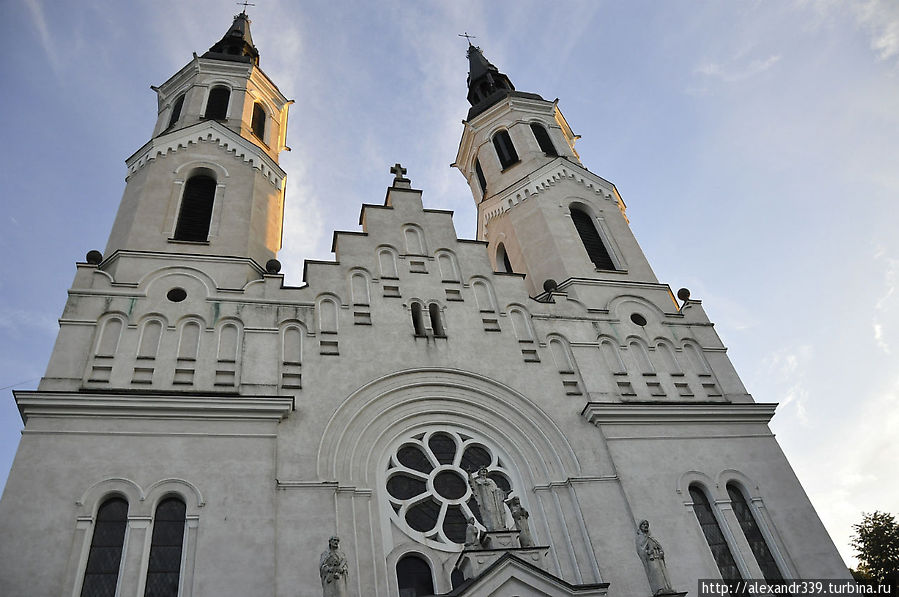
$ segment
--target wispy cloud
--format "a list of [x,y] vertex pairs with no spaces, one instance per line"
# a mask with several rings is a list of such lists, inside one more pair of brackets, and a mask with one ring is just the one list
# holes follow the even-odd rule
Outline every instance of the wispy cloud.
[[857,22],[862,28],[866,29],[870,37],[870,47],[877,55],[880,60],[888,60],[899,56],[899,4],[893,0],[869,0],[854,5]]
[[31,20],[40,37],[41,44],[44,50],[48,60],[54,72],[58,74],[60,69],[60,63],[44,14],[43,6],[39,0],[26,0],[26,4],[31,14]]
[[58,324],[56,319],[42,312],[37,312],[18,309],[5,309],[0,311],[0,329],[5,329],[11,332],[18,333],[34,333],[34,331],[45,334],[55,334],[58,330]]
[[874,317],[873,324],[874,339],[878,347],[886,354],[891,354],[891,348],[888,337],[895,327],[899,327],[899,322],[895,321],[896,315],[899,311],[899,294],[897,290],[899,286],[899,260],[888,256],[883,248],[878,248],[875,253],[875,261],[883,262],[884,280],[884,290],[874,304]]
[[806,405],[809,395],[806,382],[806,366],[812,359],[813,350],[809,344],[800,346],[781,349],[769,354],[764,361],[770,375],[774,378],[778,385],[785,386],[781,393],[780,403],[783,408],[791,405],[799,422],[806,427],[809,423]]
[[729,83],[739,82],[760,74],[770,69],[781,60],[781,55],[771,55],[763,59],[753,59],[744,64],[734,64],[722,65],[721,63],[713,61],[706,62],[698,66],[693,72],[711,78],[718,79],[724,82]]

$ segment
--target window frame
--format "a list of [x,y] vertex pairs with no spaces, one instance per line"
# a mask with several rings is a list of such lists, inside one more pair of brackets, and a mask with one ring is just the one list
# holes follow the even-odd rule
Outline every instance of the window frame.
[[509,132],[507,129],[502,129],[493,134],[492,138],[492,142],[501,166],[501,170],[505,171],[521,161]]

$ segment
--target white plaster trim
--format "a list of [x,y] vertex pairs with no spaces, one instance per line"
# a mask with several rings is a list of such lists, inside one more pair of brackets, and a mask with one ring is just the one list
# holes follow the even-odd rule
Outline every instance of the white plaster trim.
[[665,423],[746,423],[767,424],[773,416],[777,403],[729,404],[654,404],[649,405],[589,402],[583,410],[581,415],[589,422],[595,425],[616,424],[635,425]]
[[250,419],[280,421],[287,418],[294,407],[294,397],[244,397],[145,395],[116,395],[60,392],[16,391],[14,395],[21,414],[26,421],[29,416],[67,416],[147,418],[230,419]]

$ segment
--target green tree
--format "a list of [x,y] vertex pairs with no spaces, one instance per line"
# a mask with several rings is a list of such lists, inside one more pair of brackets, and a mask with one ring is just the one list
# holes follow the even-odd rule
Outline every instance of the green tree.
[[899,588],[899,525],[892,514],[876,511],[870,514],[863,513],[862,523],[852,525],[855,532],[850,545],[856,550],[856,555],[859,561],[858,570],[852,571],[854,576],[857,580],[866,579]]

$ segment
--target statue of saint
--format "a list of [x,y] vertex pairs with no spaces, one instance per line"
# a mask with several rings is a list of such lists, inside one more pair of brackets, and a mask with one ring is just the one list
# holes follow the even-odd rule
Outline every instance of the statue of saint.
[[468,479],[473,494],[479,507],[483,523],[487,531],[505,530],[505,493],[494,481],[487,476],[488,472],[486,466],[482,466],[476,475]]
[[339,549],[339,539],[336,535],[329,538],[329,549],[320,555],[320,574],[323,591],[323,597],[348,597],[347,579],[348,575],[348,565],[346,556],[343,551]]
[[505,502],[509,507],[512,517],[515,522],[516,529],[520,531],[519,536],[519,542],[521,547],[533,547],[534,543],[529,526],[529,512],[521,505],[518,497],[513,497]]
[[649,533],[649,521],[644,519],[640,522],[636,537],[636,548],[644,565],[653,595],[656,595],[673,592],[667,571],[664,552],[659,542]]
[[480,531],[476,525],[476,519],[473,517],[469,517],[467,522],[464,548],[481,547],[480,538]]

